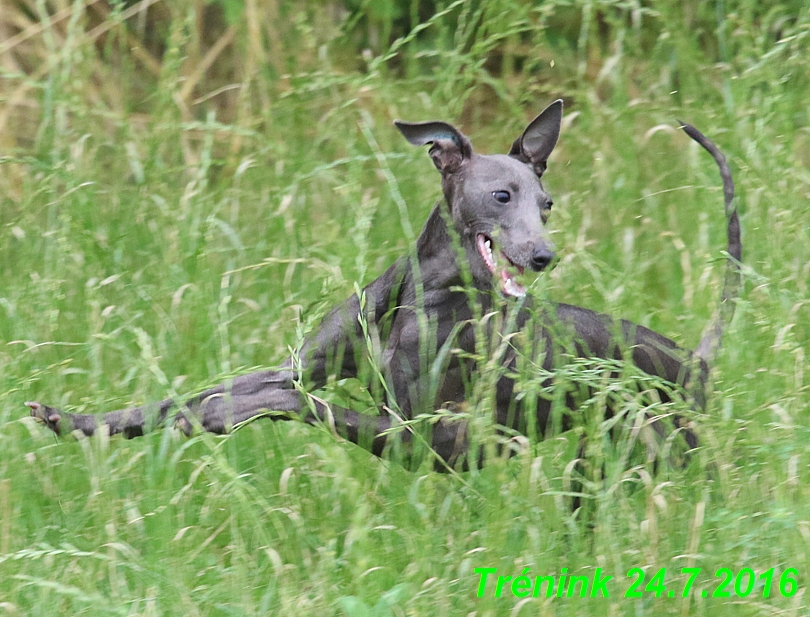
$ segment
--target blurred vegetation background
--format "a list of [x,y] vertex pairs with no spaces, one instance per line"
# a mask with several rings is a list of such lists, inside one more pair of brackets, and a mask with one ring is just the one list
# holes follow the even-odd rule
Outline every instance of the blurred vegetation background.
[[[666,2],[570,2],[383,0],[334,2],[213,0],[193,2],[142,1],[138,2],[4,0],[0,20],[3,110],[0,128],[6,146],[45,147],[58,127],[53,116],[60,111],[73,129],[112,134],[125,122],[141,133],[166,120],[203,121],[210,115],[242,135],[213,136],[231,157],[241,152],[250,131],[257,137],[273,129],[276,112],[284,112],[306,95],[316,118],[327,112],[329,94],[342,97],[342,106],[389,104],[379,86],[391,82],[427,91],[432,105],[440,105],[458,121],[482,123],[563,92],[569,105],[588,103],[612,106],[637,105],[653,101],[684,106],[701,92],[732,121],[755,113],[770,121],[777,118],[782,129],[806,125],[806,106],[783,92],[807,87],[803,64],[805,3],[768,1]],[[186,163],[194,162],[193,147],[185,143]],[[779,65],[781,80],[770,73]]]
[[[0,0],[0,611],[10,614],[235,615],[480,615],[803,614],[810,550],[807,353],[810,337],[810,56],[810,8],[802,0],[549,0],[354,0],[323,2],[300,0]],[[556,200],[551,225],[563,260],[533,289],[534,293],[634,319],[693,347],[719,298],[725,230],[719,179],[709,158],[675,129],[675,117],[694,124],[721,145],[735,172],[743,227],[746,287],[713,377],[714,394],[706,414],[693,414],[703,446],[688,470],[624,466],[623,441],[610,441],[597,400],[582,416],[602,436],[590,458],[606,477],[585,487],[588,514],[573,516],[567,503],[577,432],[526,445],[518,456],[457,477],[407,472],[309,426],[255,422],[230,437],[183,437],[169,429],[138,439],[57,440],[24,416],[23,401],[33,399],[90,413],[194,392],[238,372],[278,363],[327,309],[373,279],[408,247],[440,193],[437,175],[424,152],[406,145],[390,121],[442,119],[462,128],[481,152],[505,151],[535,113],[560,96],[566,101],[564,132],[544,182]],[[681,566],[704,567],[699,588],[714,592],[717,568],[799,568],[800,591],[792,596],[732,598],[624,598],[628,568],[668,569],[667,586],[682,588]],[[476,598],[476,567],[498,567],[501,574],[592,573],[596,566],[615,576],[610,599]]]

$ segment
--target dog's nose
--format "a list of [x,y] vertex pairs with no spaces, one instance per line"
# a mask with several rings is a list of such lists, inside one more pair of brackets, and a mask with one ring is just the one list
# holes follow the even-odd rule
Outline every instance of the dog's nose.
[[534,250],[531,256],[531,268],[536,271],[542,271],[552,263],[556,257],[555,253],[544,247],[542,248],[538,248]]

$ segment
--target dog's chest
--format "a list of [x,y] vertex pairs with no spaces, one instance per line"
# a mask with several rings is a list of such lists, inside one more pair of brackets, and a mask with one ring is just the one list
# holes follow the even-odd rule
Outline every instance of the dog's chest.
[[433,371],[437,361],[443,371],[456,364],[456,350],[461,349],[468,352],[474,352],[474,340],[473,329],[469,322],[472,315],[465,293],[445,294],[441,301],[426,297],[426,308],[420,309],[410,306],[403,306],[396,309],[381,357],[383,368],[394,380],[417,380]]

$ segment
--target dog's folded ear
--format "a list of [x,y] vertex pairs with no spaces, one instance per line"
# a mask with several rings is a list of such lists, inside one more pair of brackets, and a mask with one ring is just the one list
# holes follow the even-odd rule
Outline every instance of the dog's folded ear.
[[560,132],[563,107],[563,99],[558,99],[552,103],[531,122],[520,137],[513,144],[509,155],[531,165],[539,178],[547,168],[547,160],[556,145]]
[[395,120],[395,124],[403,135],[411,144],[419,146],[428,144],[432,144],[429,153],[435,165],[443,174],[452,173],[458,170],[464,161],[469,159],[472,155],[472,146],[468,138],[452,125],[437,121],[418,123],[411,123]]

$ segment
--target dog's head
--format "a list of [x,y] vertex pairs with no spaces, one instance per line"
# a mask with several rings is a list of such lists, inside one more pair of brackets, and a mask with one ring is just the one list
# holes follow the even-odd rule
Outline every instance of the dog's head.
[[544,227],[550,213],[552,201],[539,180],[546,170],[547,160],[558,140],[562,116],[563,102],[558,99],[536,117],[514,143],[508,155],[480,155],[473,152],[469,139],[453,126],[442,122],[408,123],[396,121],[396,125],[409,142],[415,145],[432,144],[429,153],[435,165],[442,175],[442,188],[455,226],[467,255],[472,276],[478,284],[489,284],[498,279],[503,294],[509,296],[523,296],[526,290],[513,278],[527,268],[540,272],[555,262],[554,248]]

